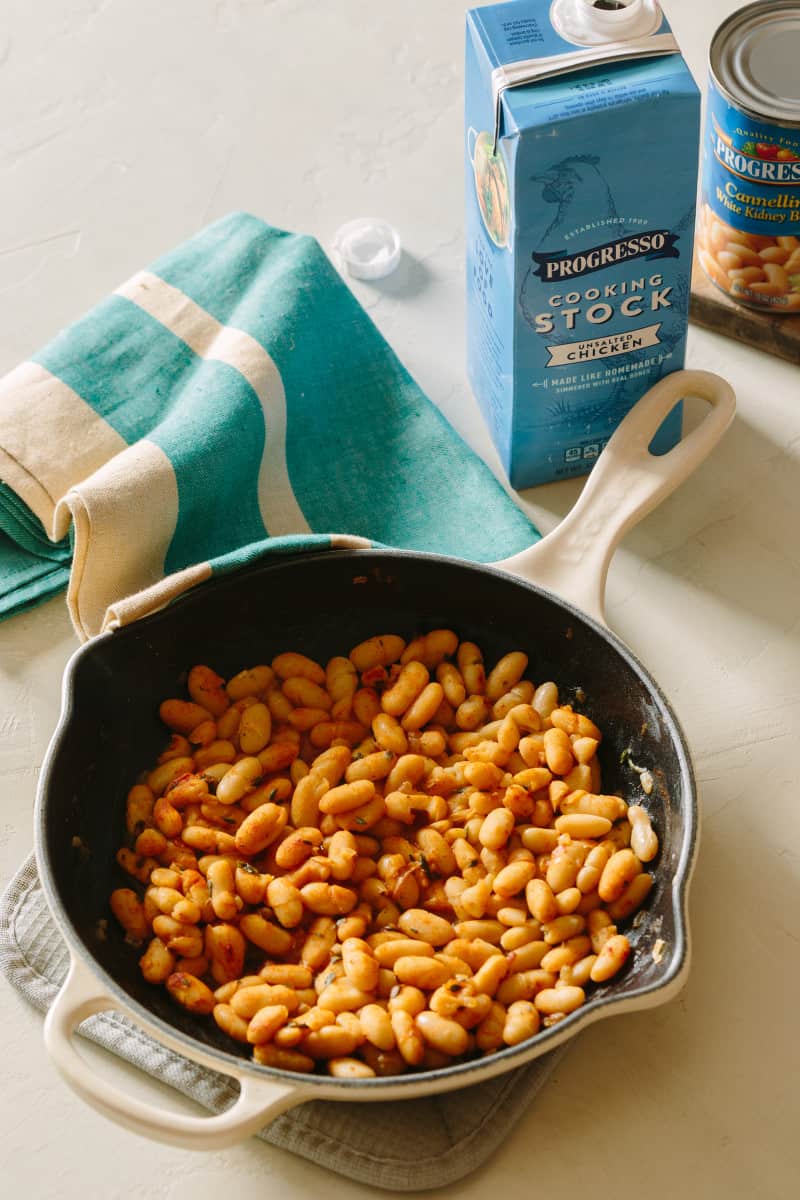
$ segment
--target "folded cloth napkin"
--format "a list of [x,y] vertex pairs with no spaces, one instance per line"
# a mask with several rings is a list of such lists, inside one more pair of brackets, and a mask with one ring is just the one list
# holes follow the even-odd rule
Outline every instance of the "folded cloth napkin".
[[0,618],[32,606],[68,584],[68,603],[77,632],[82,639],[161,605],[195,583],[264,553],[369,541],[491,562],[513,554],[537,539],[536,530],[416,385],[312,238],[277,230],[246,213],[225,217],[143,270],[0,382]]

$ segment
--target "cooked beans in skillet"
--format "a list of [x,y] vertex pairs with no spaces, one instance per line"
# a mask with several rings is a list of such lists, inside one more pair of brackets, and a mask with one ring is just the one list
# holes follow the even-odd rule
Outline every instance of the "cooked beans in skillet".
[[188,698],[165,699],[159,715],[172,734],[168,747],[131,788],[126,815],[127,839],[116,857],[130,884],[111,893],[111,910],[140,954],[141,973],[191,1013],[212,1018],[228,1037],[251,1047],[256,1062],[356,1079],[429,1069],[522,1043],[576,1010],[624,967],[632,948],[617,926],[634,915],[653,885],[645,864],[656,857],[659,843],[645,808],[603,793],[597,751],[603,735],[591,719],[559,701],[556,682],[529,682],[527,656],[515,650],[487,669],[480,649],[448,630],[435,630],[408,643],[396,635],[373,637],[324,666],[295,651],[241,671],[227,682],[208,666],[196,664],[188,674]]

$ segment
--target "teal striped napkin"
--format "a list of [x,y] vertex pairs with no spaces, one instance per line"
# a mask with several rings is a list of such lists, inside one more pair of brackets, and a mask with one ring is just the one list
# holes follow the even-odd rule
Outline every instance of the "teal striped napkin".
[[109,623],[132,620],[206,578],[264,554],[332,545],[383,544],[491,561],[510,556],[536,540],[536,530],[416,385],[312,238],[273,229],[250,215],[238,213],[221,219],[137,275],[0,382],[0,618],[44,600],[68,584],[68,602],[78,635],[89,638]]

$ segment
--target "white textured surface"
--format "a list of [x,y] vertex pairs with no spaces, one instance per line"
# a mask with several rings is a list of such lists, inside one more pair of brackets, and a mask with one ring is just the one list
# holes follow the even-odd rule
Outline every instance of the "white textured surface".
[[[399,273],[379,286],[352,285],[410,369],[473,445],[495,462],[463,374],[461,91],[463,5],[455,0],[335,0],[36,0],[7,0],[0,13],[0,371],[5,371],[144,264],[206,222],[234,208],[247,208],[276,224],[316,233],[326,245],[341,222],[363,213],[380,214],[398,227],[408,254]],[[682,1193],[710,1200],[782,1200],[796,1194],[795,1152],[800,1058],[794,1009],[800,988],[800,811],[796,796],[800,680],[800,377],[796,368],[693,329],[688,363],[728,375],[738,391],[740,417],[713,459],[627,539],[612,568],[608,614],[672,697],[694,748],[705,825],[692,899],[695,956],[691,982],[678,1000],[662,1009],[599,1025],[582,1037],[536,1105],[489,1166],[458,1188],[465,1200],[493,1193],[518,1200],[531,1194],[669,1200]],[[353,1200],[367,1191],[255,1142],[209,1158],[146,1144],[103,1121],[68,1092],[44,1058],[40,1022],[0,980],[0,1116],[2,1193],[54,1200],[147,1196],[157,1200],[287,1197]],[[74,644],[62,598],[0,626],[0,872],[4,881],[31,847],[31,810],[38,766],[57,716],[60,671]],[[668,11],[697,79],[703,79],[705,48],[718,21],[737,6],[730,0],[670,0]],[[545,530],[569,508],[581,484],[567,482],[531,491],[524,497]],[[143,1093],[151,1087],[126,1070],[127,1084]],[[97,1055],[101,1068],[120,1076],[124,1068]]]

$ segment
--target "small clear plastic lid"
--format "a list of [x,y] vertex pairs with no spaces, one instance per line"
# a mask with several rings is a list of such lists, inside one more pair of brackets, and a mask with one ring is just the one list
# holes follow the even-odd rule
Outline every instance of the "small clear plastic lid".
[[334,236],[332,243],[332,249],[343,267],[351,277],[366,280],[375,280],[386,277],[398,267],[402,252],[400,237],[395,228],[387,222],[376,218],[357,218],[341,226]]

